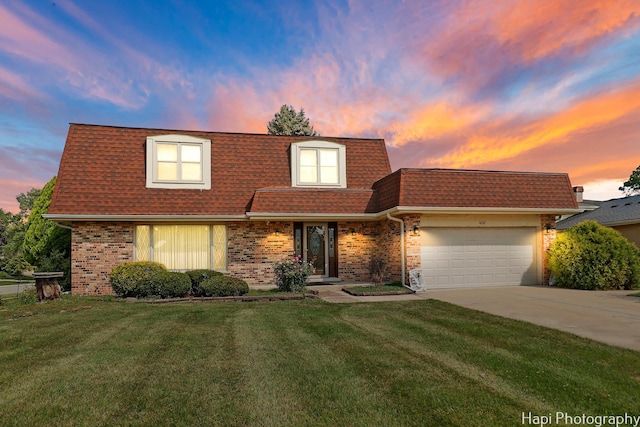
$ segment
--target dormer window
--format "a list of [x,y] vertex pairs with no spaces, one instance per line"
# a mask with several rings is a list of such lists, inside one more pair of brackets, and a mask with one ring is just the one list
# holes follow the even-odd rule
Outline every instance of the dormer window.
[[147,171],[146,187],[151,188],[211,189],[211,140],[182,135],[165,135],[160,136],[147,137]]
[[317,187],[346,188],[346,151],[344,145],[325,141],[306,141],[291,144],[292,187]]

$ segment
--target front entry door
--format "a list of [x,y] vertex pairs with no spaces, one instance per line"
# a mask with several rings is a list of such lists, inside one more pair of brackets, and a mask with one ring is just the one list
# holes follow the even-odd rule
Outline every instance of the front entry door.
[[326,253],[327,249],[327,238],[328,236],[326,224],[305,224],[305,252],[304,250],[305,260],[312,263],[315,269],[315,276],[326,276],[328,269],[327,262],[328,258]]

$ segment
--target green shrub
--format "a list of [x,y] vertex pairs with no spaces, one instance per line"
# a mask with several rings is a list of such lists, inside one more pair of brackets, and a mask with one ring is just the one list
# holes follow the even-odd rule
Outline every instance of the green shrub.
[[200,285],[200,291],[202,296],[211,297],[240,296],[248,293],[249,289],[248,284],[243,280],[233,277],[221,275],[223,276],[216,276],[202,281]]
[[157,296],[161,298],[181,298],[186,296],[189,292],[191,288],[191,281],[188,275],[180,272],[163,271],[159,271],[147,277],[140,282],[139,288],[139,293],[136,297],[142,297]]
[[640,250],[615,230],[601,225],[594,221],[584,221],[559,234],[556,240],[548,251],[549,267],[558,286],[567,288],[599,290],[618,289],[633,289],[640,286]]
[[18,299],[19,303],[25,305],[30,305],[38,303],[38,299],[37,292],[35,288],[30,288],[25,291],[19,294]]
[[194,270],[185,272],[189,277],[191,281],[191,294],[195,296],[201,296],[200,285],[203,280],[213,277],[218,276],[222,276],[223,274],[219,272],[213,270],[202,269]]
[[283,257],[275,263],[274,267],[275,279],[276,285],[280,291],[287,292],[298,292],[304,290],[307,282],[308,276],[314,272],[314,268],[311,262],[304,261],[300,255],[296,255],[292,257]]
[[0,279],[12,279],[12,277],[9,273],[2,271],[0,271]]
[[146,286],[143,282],[150,277],[159,272],[166,271],[166,267],[159,263],[144,261],[131,262],[120,264],[113,269],[110,274],[110,280],[112,288],[117,295],[124,297],[137,297],[148,291],[138,288]]

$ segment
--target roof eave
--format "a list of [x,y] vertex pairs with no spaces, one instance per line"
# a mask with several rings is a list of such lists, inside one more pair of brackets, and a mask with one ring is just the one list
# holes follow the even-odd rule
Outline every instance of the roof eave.
[[320,220],[326,221],[333,220],[345,221],[352,220],[358,221],[369,220],[378,220],[381,214],[375,213],[295,213],[280,213],[258,212],[251,213],[246,213],[249,220],[259,221],[292,220],[303,220],[307,221]]
[[247,215],[105,215],[83,214],[44,214],[43,217],[56,222],[66,224],[77,221],[80,222],[90,221],[101,222],[155,222],[178,221],[201,222],[221,221],[242,220],[247,220]]
[[394,213],[394,212],[407,214],[408,213],[419,213],[426,214],[430,213],[449,214],[471,214],[475,213],[490,214],[553,214],[557,215],[572,214],[583,212],[579,209],[571,208],[522,208],[500,207],[431,207],[409,206],[398,206],[385,211],[386,212]]

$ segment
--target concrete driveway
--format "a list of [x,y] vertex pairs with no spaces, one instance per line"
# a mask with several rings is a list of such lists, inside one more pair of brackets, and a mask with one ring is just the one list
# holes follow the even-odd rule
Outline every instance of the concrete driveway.
[[515,286],[477,289],[434,290],[423,292],[418,295],[501,316],[524,321],[568,332],[612,345],[640,351],[640,297],[629,297],[635,291],[587,291],[564,289],[552,287]]
[[356,297],[342,292],[342,286],[313,286],[319,292],[319,296],[328,302],[343,303],[434,299],[500,316],[524,321],[564,331],[612,345],[640,351],[640,297],[631,297],[627,295],[640,291],[587,291],[564,289],[552,287],[519,286],[466,289],[432,290],[407,295],[376,297]]

